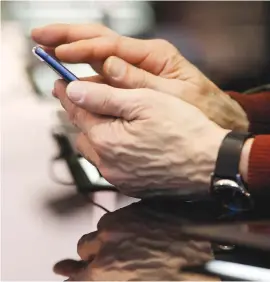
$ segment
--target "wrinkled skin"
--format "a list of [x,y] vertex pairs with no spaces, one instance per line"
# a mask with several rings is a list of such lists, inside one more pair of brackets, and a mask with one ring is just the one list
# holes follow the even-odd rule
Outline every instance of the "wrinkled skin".
[[[163,92],[168,93],[184,100],[199,108],[206,116],[225,129],[229,129],[248,130],[248,124],[247,116],[241,107],[206,77],[193,65],[181,55],[177,49],[167,41],[159,39],[149,40],[142,40],[121,36],[102,25],[77,25],[55,24],[33,30],[32,35],[33,39],[39,44],[43,45],[50,49],[61,61],[72,63],[89,63],[98,73],[102,75],[101,79],[115,87],[130,88],[148,88]],[[183,90],[183,81],[189,85],[189,92]],[[112,73],[112,68],[117,71]]]
[[[222,128],[238,128],[247,123],[236,115],[244,113],[238,105],[222,92],[197,69],[191,64],[170,44],[161,40],[141,40],[123,37],[102,26],[90,25],[53,25],[33,31],[32,36],[35,41],[46,46],[62,61],[73,63],[90,63],[101,75],[88,80],[100,83],[80,82],[73,82],[66,88],[63,83],[57,82],[54,89],[54,95],[58,98],[69,115],[71,120],[82,132],[78,140],[77,146],[82,155],[97,167],[106,180],[118,187],[121,192],[128,195],[142,198],[149,194],[180,194],[208,193],[211,174],[214,170],[215,163],[221,142],[228,131]],[[79,100],[71,97],[73,93],[83,95]],[[119,61],[125,65],[119,69],[115,74],[115,67],[119,66]]]
[[[197,108],[181,100],[163,93],[148,89],[135,89],[129,90],[114,88],[109,85],[86,82],[72,82],[67,89],[64,82],[58,81],[55,86],[55,92],[63,106],[69,114],[72,121],[82,132],[78,145],[79,151],[98,168],[104,178],[117,187],[121,192],[130,196],[143,197],[148,193],[159,193],[159,192],[188,194],[195,193],[208,193],[211,173],[214,169],[219,147],[227,131],[221,128],[211,121]],[[66,93],[72,94],[74,87],[80,87],[79,92],[84,95],[82,100],[72,103]],[[188,83],[185,90],[188,91]]]
[[139,203],[129,206],[103,216],[98,225],[97,231],[85,235],[79,240],[77,248],[81,261],[65,260],[60,262],[55,265],[54,270],[57,273],[65,276],[69,276],[69,281],[94,281],[98,280],[109,281],[143,281],[156,280],[161,281],[197,280],[218,281],[217,278],[196,273],[182,269],[187,266],[193,266],[202,264],[211,260],[213,256],[210,243],[205,241],[196,241],[188,238],[181,234],[181,225],[187,221],[188,215],[177,213],[181,208],[175,206],[175,212],[167,214],[162,211],[157,212],[153,210],[146,205]]

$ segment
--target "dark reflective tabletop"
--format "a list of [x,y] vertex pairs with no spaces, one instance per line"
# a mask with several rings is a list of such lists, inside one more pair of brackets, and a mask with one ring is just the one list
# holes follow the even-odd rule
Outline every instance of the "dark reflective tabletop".
[[187,234],[183,231],[183,228],[208,224],[218,225],[222,222],[236,222],[246,220],[269,219],[268,209],[260,205],[259,209],[255,212],[238,216],[225,213],[211,203],[189,202],[189,203],[176,200],[157,199],[138,202],[118,210],[105,214],[98,223],[97,231],[85,235],[79,240],[77,249],[82,261],[64,260],[56,264],[54,270],[58,273],[68,277],[70,281],[89,281],[93,280],[114,281],[156,281],[211,280],[220,281],[221,276],[202,270],[201,266],[212,261],[233,259],[242,257],[251,259],[248,263],[252,265],[252,259],[266,264],[269,257],[269,252],[257,254],[259,250],[245,248],[235,249],[233,245],[223,246],[205,238],[201,239]]

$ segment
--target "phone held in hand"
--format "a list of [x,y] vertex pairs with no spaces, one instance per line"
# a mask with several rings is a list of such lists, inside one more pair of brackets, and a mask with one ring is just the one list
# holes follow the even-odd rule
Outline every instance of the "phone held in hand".
[[41,61],[45,63],[52,69],[61,77],[68,83],[77,80],[79,80],[75,75],[64,66],[55,58],[47,53],[43,48],[39,46],[35,46],[32,50],[33,54]]

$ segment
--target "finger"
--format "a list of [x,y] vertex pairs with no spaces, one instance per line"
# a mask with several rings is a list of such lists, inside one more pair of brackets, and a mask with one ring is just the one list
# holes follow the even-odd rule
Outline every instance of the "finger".
[[97,83],[102,84],[106,83],[106,80],[100,75],[93,75],[95,76],[87,77],[79,77],[79,80],[82,81],[87,81]]
[[72,103],[66,94],[67,83],[62,79],[57,79],[54,84],[53,95],[60,100],[60,102],[63,107],[68,113],[75,110],[76,105],[73,103]]
[[[82,25],[54,24],[32,30],[32,38],[38,43],[50,47],[55,47],[59,46],[56,51],[57,57],[65,62],[77,63],[79,62],[86,63],[90,63],[94,61],[103,61],[110,56],[114,55],[123,59],[132,64],[138,65],[142,68],[154,74],[158,75],[165,69],[166,73],[166,63],[170,62],[173,54],[178,54],[178,50],[173,45],[166,41],[161,39],[145,40],[137,39],[121,36],[104,26],[100,25]],[[70,47],[62,44],[67,44],[71,42]]]
[[[92,61],[88,63],[90,64],[92,69],[94,69],[95,72],[99,74],[103,74],[102,73],[103,62],[101,61]],[[51,47],[41,46],[47,53],[56,58],[57,57],[55,52],[55,48]]]
[[72,63],[90,63],[93,61],[104,61],[110,56],[116,56],[126,61],[131,64],[136,65],[156,75],[160,74],[164,67],[164,61],[171,56],[172,52],[177,53],[177,51],[173,46],[166,42],[158,39],[152,40],[144,40],[121,36],[103,36],[91,39],[87,39],[78,41],[68,44],[61,45],[55,49],[56,56],[62,61]]
[[101,61],[93,61],[89,62],[89,64],[93,70],[97,73],[101,75],[103,75],[103,63],[105,62]]
[[70,99],[77,105],[92,113],[109,116],[120,117],[125,119],[129,121],[139,117],[137,109],[140,105],[140,98],[137,92],[139,90],[128,90],[120,89],[109,86],[105,84],[98,84],[90,82],[75,81],[70,83],[67,88],[67,94]]
[[86,262],[82,261],[77,261],[69,259],[66,259],[55,264],[53,268],[53,271],[57,274],[69,277],[75,274],[76,274],[85,268],[86,264]]
[[[166,92],[171,90],[169,83],[172,83],[166,79],[152,74],[140,68],[138,68],[117,57],[113,56],[108,58],[105,62],[103,66],[103,73],[104,75],[110,83],[112,85],[116,87],[127,88],[133,89],[136,88],[149,88],[163,92]],[[171,91],[175,91],[174,89]]]
[[84,39],[88,39],[108,35],[115,35],[116,33],[110,29],[102,25],[98,24],[53,24],[38,28],[33,29],[31,35],[33,40],[39,44],[44,45],[50,47],[55,47],[64,44],[73,42]]
[[[96,76],[86,77],[80,77],[79,80],[82,81],[89,81],[97,83],[105,83],[105,81],[104,77],[103,77],[99,75],[94,75]],[[55,85],[58,85],[58,83],[62,83],[63,81],[63,88],[64,89],[60,88],[59,89],[60,92],[60,89],[64,90],[65,91],[67,83],[63,80],[61,78],[58,82],[58,79],[55,83]],[[59,98],[57,96],[57,93],[55,89],[52,90],[52,94],[55,98]]]
[[[88,112],[82,108],[75,105],[69,98],[66,94],[66,86],[67,84],[62,80],[57,80],[55,83],[54,92],[56,96],[59,100],[64,109],[66,110],[72,123],[80,129],[83,133],[87,134],[88,130],[95,125],[102,123],[107,121],[107,119],[101,116],[94,114]],[[97,85],[99,84],[93,83]]]
[[102,243],[98,238],[98,234],[97,231],[84,235],[79,241],[77,247],[77,252],[81,259],[87,261],[96,255],[99,251],[101,247]]
[[[54,88],[52,91],[52,93],[57,99],[57,93],[61,94],[61,93],[66,91],[67,83],[67,82],[62,79],[59,79],[55,81]],[[82,81],[87,81],[95,83],[103,84],[106,83],[105,78],[99,75],[93,75],[95,76],[87,77],[80,77],[79,80]]]
[[45,52],[46,52],[50,55],[54,57],[56,57],[55,52],[55,48],[45,46],[41,46]]
[[134,66],[117,57],[109,57],[104,64],[103,71],[105,78],[101,76],[91,77],[87,77],[79,80],[96,82],[97,83],[108,83],[114,87],[126,88],[127,89],[143,88],[147,88],[155,90],[161,92],[170,94],[185,101],[194,105],[198,107],[201,105],[203,97],[199,97],[196,90],[192,91],[191,90],[188,96],[184,90],[183,92],[179,89],[183,89],[183,81],[176,79],[168,79],[158,76],[152,74]]
[[77,150],[81,153],[82,156],[95,166],[98,167],[100,162],[100,159],[98,155],[94,149],[86,135],[85,135],[82,133],[80,133],[77,138],[76,142],[76,146]]
[[[56,47],[62,44],[65,44],[84,39],[89,39],[102,36],[117,36],[117,33],[106,27],[102,25],[98,24],[85,25],[85,24],[54,24],[35,29],[32,32],[32,38],[38,43],[42,45],[42,48],[52,56],[57,57],[55,53],[55,47]],[[102,68],[103,62],[91,61],[91,67],[98,73],[102,73]]]

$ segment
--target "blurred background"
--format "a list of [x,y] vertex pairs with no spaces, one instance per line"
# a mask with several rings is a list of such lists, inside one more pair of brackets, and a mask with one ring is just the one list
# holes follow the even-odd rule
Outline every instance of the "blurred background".
[[[49,68],[41,63],[32,55],[31,50],[34,45],[30,38],[30,32],[32,28],[52,23],[102,23],[124,35],[141,38],[165,38],[176,46],[184,56],[196,65],[224,90],[244,91],[262,84],[269,83],[270,63],[269,49],[270,45],[270,2],[192,2],[176,2],[164,1],[152,2],[138,1],[112,2],[100,1],[73,1],[1,1],[1,120],[2,136],[1,140],[2,188],[1,199],[2,239],[2,280],[63,280],[52,273],[52,267],[55,262],[72,254],[76,257],[76,242],[84,234],[94,230],[99,219],[105,211],[91,203],[91,199],[110,210],[114,210],[135,200],[116,194],[110,184],[105,182],[95,169],[76,153],[72,143],[77,132],[68,122],[57,101],[50,96],[54,81],[58,77]],[[88,65],[67,65],[77,76],[88,76],[95,73]],[[86,198],[87,191],[99,191]],[[74,155],[77,161],[76,166],[72,166]]]

